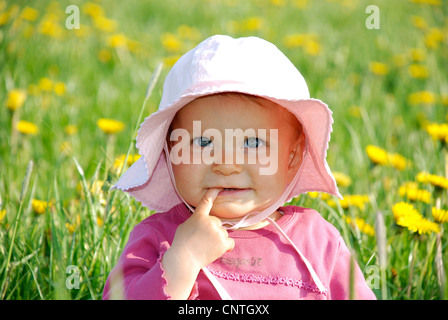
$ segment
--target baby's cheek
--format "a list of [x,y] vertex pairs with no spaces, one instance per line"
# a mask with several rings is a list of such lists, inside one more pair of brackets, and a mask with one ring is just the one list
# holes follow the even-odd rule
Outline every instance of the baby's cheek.
[[184,164],[181,164],[173,166],[173,172],[176,183],[177,190],[186,201],[193,205],[190,201],[195,201],[198,196],[197,194],[200,188],[199,181],[199,173],[195,165]]

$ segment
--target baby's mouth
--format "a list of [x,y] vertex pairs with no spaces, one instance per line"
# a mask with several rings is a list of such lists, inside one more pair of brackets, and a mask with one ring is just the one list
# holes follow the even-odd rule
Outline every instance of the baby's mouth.
[[236,195],[234,196],[240,195],[245,192],[249,191],[251,189],[247,188],[222,188],[222,191],[217,195],[220,196],[227,196]]

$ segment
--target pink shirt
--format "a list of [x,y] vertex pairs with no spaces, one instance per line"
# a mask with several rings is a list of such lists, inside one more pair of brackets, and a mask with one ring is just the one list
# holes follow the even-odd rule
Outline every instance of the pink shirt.
[[[207,267],[233,299],[349,299],[350,253],[336,228],[325,220],[315,210],[293,206],[286,206],[279,208],[285,214],[276,222],[309,261],[326,289],[322,293],[315,284],[308,269],[298,254],[281,234],[270,225],[258,230],[243,230],[229,231],[229,235],[235,240],[235,247],[233,251],[226,253]],[[161,258],[172,242],[177,227],[189,217],[189,212],[183,203],[166,212],[153,214],[134,228],[116,266],[109,275],[104,289],[103,298],[110,299],[113,279],[120,279],[120,274],[124,282],[120,284],[125,299],[171,299],[164,291],[166,281],[161,263]],[[210,281],[201,270],[191,293],[190,299],[221,299]],[[367,285],[357,264],[355,262],[355,299],[376,299],[374,294]]]

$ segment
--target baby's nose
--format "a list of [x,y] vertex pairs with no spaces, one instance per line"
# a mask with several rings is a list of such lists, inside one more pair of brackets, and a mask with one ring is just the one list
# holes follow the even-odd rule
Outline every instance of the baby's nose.
[[240,155],[237,155],[237,151],[232,148],[227,148],[221,151],[221,161],[219,163],[215,162],[212,167],[213,172],[218,173],[223,175],[227,175],[239,173],[242,171],[242,166],[241,164],[243,159],[240,159]]
[[218,174],[227,175],[236,174],[242,172],[242,167],[240,164],[232,163],[215,163],[214,165],[213,163],[212,170],[213,172]]

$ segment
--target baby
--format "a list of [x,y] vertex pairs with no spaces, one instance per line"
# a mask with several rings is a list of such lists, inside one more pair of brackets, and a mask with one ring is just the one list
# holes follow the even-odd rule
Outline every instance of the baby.
[[[137,136],[137,146],[142,156],[122,177],[115,187],[128,192],[149,209],[157,211],[134,228],[116,266],[107,279],[103,298],[150,299],[346,299],[351,295],[358,299],[376,299],[355,262],[352,271],[350,253],[337,230],[312,209],[283,205],[300,194],[310,191],[326,192],[340,197],[335,181],[327,164],[326,157],[332,122],[331,112],[322,101],[310,98],[305,81],[293,64],[271,43],[255,37],[234,39],[227,36],[216,35],[205,40],[178,60],[166,78],[159,110],[144,121]],[[355,281],[350,283],[351,273]]]

